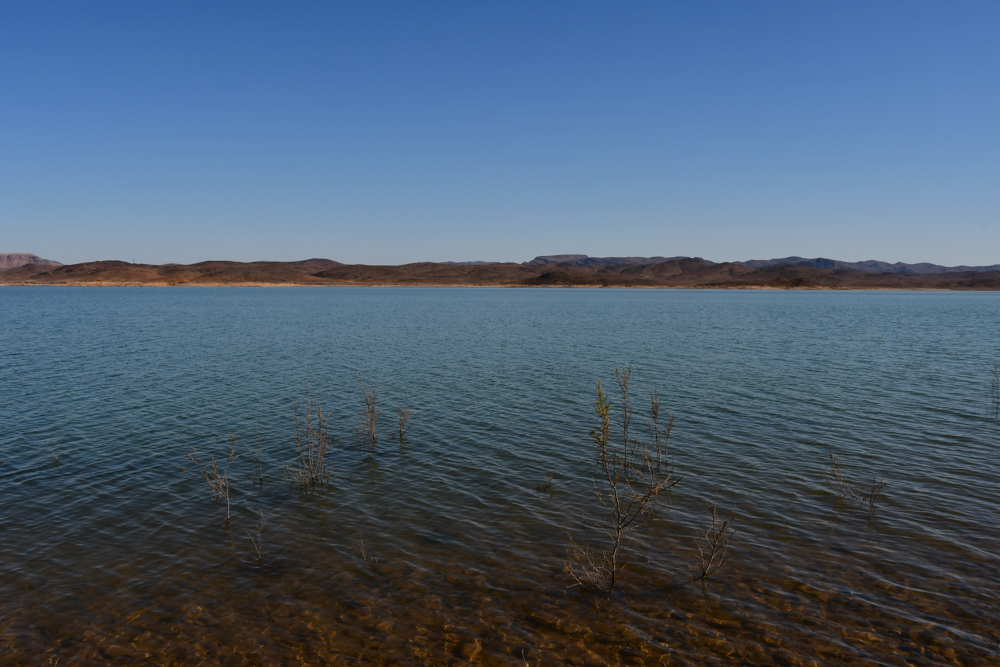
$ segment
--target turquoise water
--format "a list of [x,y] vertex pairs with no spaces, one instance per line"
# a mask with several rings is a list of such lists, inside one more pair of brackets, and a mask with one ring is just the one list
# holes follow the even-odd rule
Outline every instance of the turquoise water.
[[[0,290],[0,663],[268,663],[537,664],[995,664],[1000,610],[1000,426],[990,411],[991,370],[1000,360],[1000,294],[972,293],[415,288],[28,288]],[[628,363],[634,367],[632,396],[643,436],[649,391],[656,387],[666,412],[677,414],[670,452],[681,481],[650,523],[630,536],[620,587],[608,598],[576,589],[563,570],[567,544],[605,516],[594,495],[593,384]],[[304,494],[282,479],[282,465],[294,457],[294,406],[309,397],[321,401],[337,438],[329,486]],[[707,583],[690,583],[687,570],[717,487],[720,507],[739,506],[731,561]],[[232,526],[204,481],[179,470],[191,449],[224,458],[231,432],[241,440],[231,475]],[[887,481],[874,518],[835,494],[826,481],[831,451],[857,487],[877,473]],[[363,407],[359,375],[379,392],[380,441],[374,454],[350,437]],[[413,418],[403,447],[392,433],[405,391]],[[251,454],[260,431],[265,483],[255,485]],[[247,534],[259,520],[265,514],[260,567]],[[379,562],[374,574],[360,557],[361,540]],[[551,490],[536,489],[552,473]]]

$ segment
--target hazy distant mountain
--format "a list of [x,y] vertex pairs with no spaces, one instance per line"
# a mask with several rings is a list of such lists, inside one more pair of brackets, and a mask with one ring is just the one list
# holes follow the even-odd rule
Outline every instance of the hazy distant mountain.
[[0,254],[0,271],[11,269],[30,264],[36,264],[44,266],[52,266],[56,267],[63,266],[61,263],[51,260],[44,259],[30,253],[8,253],[4,254]]
[[566,263],[571,264],[579,260],[585,259],[589,256],[581,254],[560,254],[562,255],[537,256],[532,260],[523,263],[524,265],[529,266]]
[[869,260],[858,262],[848,262],[823,258],[816,258],[810,259],[795,256],[783,258],[766,260],[755,260],[732,262],[735,264],[752,268],[767,268],[794,265],[835,270],[840,270],[844,269],[876,274],[883,273],[888,273],[900,275],[916,275],[961,272],[983,272],[1000,270],[1000,264],[985,266],[960,266],[950,267],[928,263],[907,264],[902,262],[890,263],[874,260]]
[[679,256],[675,257],[591,257],[580,254],[563,254],[559,255],[539,256],[523,264],[527,266],[534,266],[556,264],[575,266],[628,266],[652,264],[688,258]]
[[447,261],[445,262],[440,262],[440,264],[448,266],[486,266],[498,264],[501,262],[485,261]]
[[[983,272],[1000,271],[1000,264],[984,266],[960,266],[950,267],[928,263],[907,264],[902,262],[892,263],[874,260],[869,260],[858,262],[848,262],[824,258],[808,258],[792,256],[766,260],[754,260],[730,262],[735,265],[756,269],[762,269],[786,266],[801,266],[833,270],[849,270],[873,274],[917,275],[962,272]],[[686,259],[695,259],[710,264],[716,264],[700,258],[676,257],[591,257],[581,254],[562,254],[558,255],[538,256],[522,265],[529,266],[553,265],[606,267],[619,266],[640,266]]]

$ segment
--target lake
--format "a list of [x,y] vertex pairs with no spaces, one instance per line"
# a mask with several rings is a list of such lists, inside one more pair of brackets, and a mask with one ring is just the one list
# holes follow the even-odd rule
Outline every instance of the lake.
[[[0,295],[0,664],[561,664],[988,665],[1000,660],[1000,426],[991,392],[994,364],[1000,363],[1000,293],[442,288],[172,288],[6,287]],[[650,391],[676,419],[669,447],[676,486],[624,543],[618,586],[608,595],[577,587],[565,570],[570,541],[602,548],[607,513],[594,494],[602,482],[594,444],[596,380],[616,399],[613,369],[632,366],[633,434],[646,440]],[[325,410],[334,444],[325,462],[332,473],[322,487],[299,489],[282,472],[295,458],[295,410],[303,424],[308,402]],[[729,561],[708,579],[692,582],[692,570],[715,497],[722,517],[737,513]],[[192,450],[225,463],[232,433],[238,441],[229,472],[230,520],[203,477],[185,472]],[[830,486],[831,452],[854,491],[885,476],[874,514]],[[378,442],[373,450],[352,436],[365,406],[359,378],[378,395]],[[411,416],[405,442],[398,441],[396,408],[405,402]]]

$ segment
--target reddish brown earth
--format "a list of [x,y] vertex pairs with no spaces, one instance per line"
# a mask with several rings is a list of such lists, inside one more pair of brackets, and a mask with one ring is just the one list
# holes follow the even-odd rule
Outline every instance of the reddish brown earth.
[[756,268],[730,263],[715,264],[697,259],[688,258],[641,265],[603,266],[582,266],[567,264],[526,265],[513,263],[470,265],[418,263],[395,266],[349,265],[325,259],[313,259],[295,262],[241,262],[211,261],[188,265],[146,265],[115,261],[99,261],[55,267],[31,264],[0,272],[0,284],[41,285],[415,285],[438,286],[665,287],[824,289],[911,289],[1000,290],[1000,271],[969,271],[916,275],[866,273],[848,269],[827,269],[796,265]]

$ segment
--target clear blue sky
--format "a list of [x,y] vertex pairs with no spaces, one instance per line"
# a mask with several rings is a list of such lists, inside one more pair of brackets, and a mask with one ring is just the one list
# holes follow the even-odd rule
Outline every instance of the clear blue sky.
[[537,254],[694,255],[718,261],[795,255],[979,265],[1000,262],[1000,2],[894,2],[505,2],[5,2],[0,5],[0,252],[33,252],[65,263],[116,258],[150,263],[326,257],[342,261],[391,264],[425,260],[527,260]]

